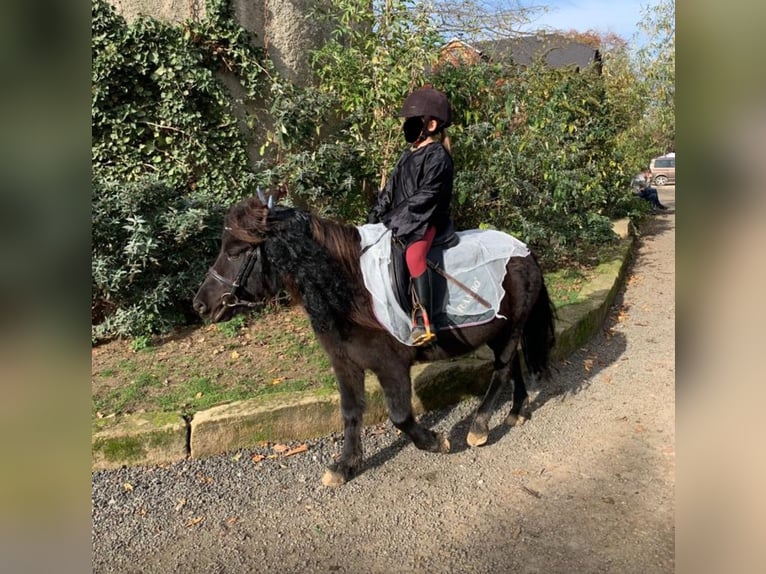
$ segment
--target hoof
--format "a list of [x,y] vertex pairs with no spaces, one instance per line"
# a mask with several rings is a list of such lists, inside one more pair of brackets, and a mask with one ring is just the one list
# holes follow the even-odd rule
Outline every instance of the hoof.
[[484,445],[488,439],[488,433],[485,432],[481,433],[477,433],[470,431],[467,436],[467,443],[472,447],[476,447]]
[[346,478],[339,472],[335,471],[331,469],[327,469],[322,478],[322,485],[330,487],[338,487],[346,483]]
[[523,415],[509,414],[505,420],[505,424],[510,427],[519,426],[523,425],[527,421],[527,417]]

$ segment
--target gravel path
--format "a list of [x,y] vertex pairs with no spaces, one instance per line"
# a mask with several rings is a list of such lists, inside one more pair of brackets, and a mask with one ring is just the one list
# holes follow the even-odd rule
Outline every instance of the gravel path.
[[340,448],[338,435],[307,443],[308,451],[287,457],[252,459],[273,454],[272,449],[255,449],[203,460],[190,460],[160,468],[135,468],[93,473],[93,572],[179,573],[268,572],[292,573],[489,572],[557,573],[584,572],[674,572],[675,456],[674,405],[675,367],[675,192],[671,186],[660,190],[661,200],[672,208],[649,221],[638,244],[634,266],[602,332],[565,362],[557,364],[551,381],[541,383],[531,421],[510,431],[501,426],[509,396],[494,418],[488,446],[470,450],[464,440],[477,399],[423,416],[427,424],[448,434],[454,451],[446,456],[421,452],[399,436],[389,423],[364,429],[365,467],[362,474],[340,489],[327,489],[319,483],[325,464]]

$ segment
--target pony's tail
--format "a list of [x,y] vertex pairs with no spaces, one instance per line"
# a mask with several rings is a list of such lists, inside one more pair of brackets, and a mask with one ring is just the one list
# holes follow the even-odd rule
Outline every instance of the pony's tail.
[[534,375],[547,372],[550,359],[550,353],[555,343],[555,322],[556,316],[555,309],[547,291],[544,282],[541,287],[536,301],[525,323],[521,340],[521,345],[527,367],[530,373]]

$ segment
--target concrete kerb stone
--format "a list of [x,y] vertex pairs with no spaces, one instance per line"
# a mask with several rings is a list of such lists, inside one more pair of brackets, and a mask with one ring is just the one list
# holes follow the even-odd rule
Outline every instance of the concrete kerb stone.
[[94,422],[92,438],[92,466],[93,470],[116,468],[126,465],[153,465],[178,461],[188,456],[188,429],[186,421],[177,413],[138,413],[121,417],[117,420],[101,419]]
[[[188,423],[175,413],[129,415],[103,429],[95,428],[92,442],[93,468],[113,468],[125,465],[147,465],[178,461],[188,456],[198,458],[249,447],[263,441],[272,442],[309,439],[342,430],[339,395],[335,394],[320,394],[305,392],[228,403],[196,413]],[[559,308],[556,328],[557,342],[553,352],[553,360],[561,360],[589,341],[602,325],[610,307],[622,284],[632,250],[633,238],[629,235],[629,220],[620,220],[613,225],[621,240],[621,252],[619,258],[598,267],[596,278],[583,288],[584,302]],[[481,395],[488,385],[492,369],[492,358],[488,349],[482,349],[470,355],[446,361],[413,365],[411,373],[413,382],[413,409],[417,414],[456,403],[470,396]],[[371,373],[365,377],[366,410],[364,424],[375,424],[387,420],[386,402],[377,378]]]

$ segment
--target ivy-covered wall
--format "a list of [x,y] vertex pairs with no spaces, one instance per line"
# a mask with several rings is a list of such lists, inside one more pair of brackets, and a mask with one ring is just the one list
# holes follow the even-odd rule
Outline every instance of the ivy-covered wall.
[[[327,28],[315,19],[303,17],[319,3],[315,0],[232,0],[231,5],[235,21],[253,34],[255,45],[266,49],[275,67],[282,76],[291,81],[302,85],[311,75],[310,52],[323,44],[327,37]],[[108,0],[129,24],[142,15],[149,16],[165,22],[199,21],[204,19],[209,9],[210,0]]]

